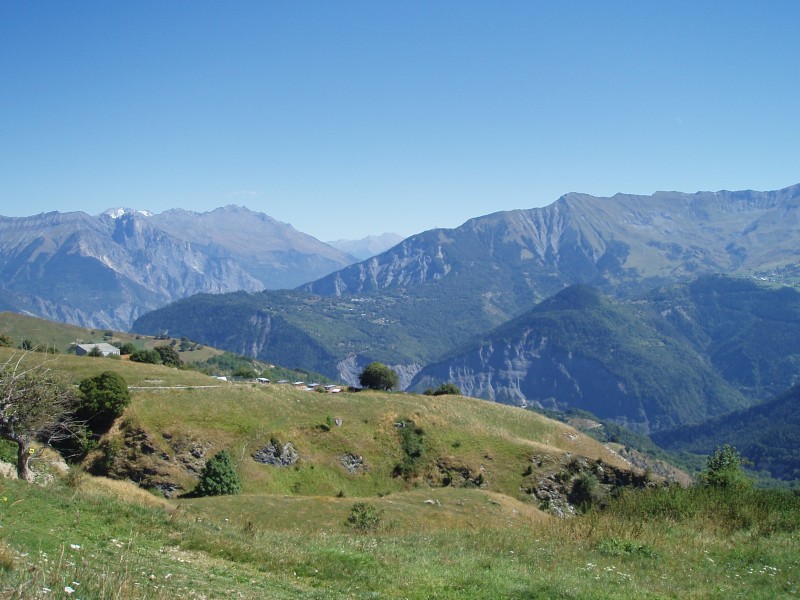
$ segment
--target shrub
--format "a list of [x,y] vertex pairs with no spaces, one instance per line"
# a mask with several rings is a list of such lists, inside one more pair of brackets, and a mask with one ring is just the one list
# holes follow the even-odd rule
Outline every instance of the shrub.
[[126,342],[119,345],[120,355],[129,355],[137,351],[137,347],[131,342]]
[[241,493],[241,480],[233,465],[232,459],[228,452],[223,450],[207,461],[200,475],[199,482],[191,494],[196,497],[226,495]]
[[130,354],[130,361],[151,364],[161,364],[162,361],[159,353],[153,350],[138,350]]
[[413,421],[404,421],[405,426],[399,429],[401,448],[403,452],[402,462],[395,467],[394,472],[394,476],[400,476],[407,478],[416,474],[418,470],[418,465],[423,459],[425,454],[424,437],[424,431],[421,427],[416,427]]
[[431,393],[433,396],[448,395],[460,395],[461,393],[459,387],[452,383],[445,383]]
[[113,371],[106,371],[97,376],[84,379],[80,382],[79,387],[81,394],[76,415],[80,420],[86,421],[88,428],[95,434],[103,434],[115,419],[120,416],[130,402],[130,396],[125,379],[119,374]]
[[717,447],[712,455],[708,457],[705,470],[701,472],[699,477],[702,484],[707,486],[720,488],[749,489],[752,484],[742,470],[742,457],[735,448],[725,443],[722,447]]
[[569,501],[577,506],[584,512],[593,506],[600,506],[604,505],[607,499],[607,491],[599,482],[597,478],[593,473],[587,472],[582,472],[575,479],[568,497]]
[[255,371],[252,367],[242,366],[238,366],[235,370],[233,374],[234,377],[246,379],[254,379],[257,377],[257,373]]
[[364,502],[357,502],[352,506],[351,511],[346,521],[347,525],[363,533],[374,531],[380,526],[384,510],[379,510],[374,506]]

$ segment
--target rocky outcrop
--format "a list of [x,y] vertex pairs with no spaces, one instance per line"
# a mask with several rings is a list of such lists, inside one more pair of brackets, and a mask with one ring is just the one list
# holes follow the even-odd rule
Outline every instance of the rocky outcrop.
[[119,479],[127,479],[145,488],[156,489],[169,498],[187,490],[185,484],[198,476],[202,470],[213,446],[210,442],[185,435],[174,436],[168,432],[163,432],[159,438],[128,422],[115,425],[102,442],[98,451],[87,457],[89,469],[92,473]]
[[[603,505],[615,490],[626,487],[641,488],[650,485],[658,485],[647,475],[638,471],[621,469],[599,460],[590,461],[584,457],[567,455],[563,464],[553,463],[552,458],[531,457],[531,463],[537,469],[531,468],[524,474],[525,479],[520,488],[522,493],[538,504],[540,508],[562,518],[573,515],[578,510],[594,506]],[[549,462],[549,468],[545,466],[543,460]]]
[[362,473],[368,470],[366,465],[362,456],[349,453],[345,453],[339,457],[341,466],[349,473],[353,475]]
[[252,455],[254,460],[259,463],[279,467],[286,467],[294,465],[299,459],[299,454],[292,443],[288,442],[282,444],[276,440],[272,440]]

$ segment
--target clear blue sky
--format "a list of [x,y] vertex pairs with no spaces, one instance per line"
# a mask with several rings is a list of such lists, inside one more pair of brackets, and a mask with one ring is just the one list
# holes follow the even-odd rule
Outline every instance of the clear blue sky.
[[406,236],[432,227],[455,227],[469,218],[501,210],[544,206],[570,190],[605,196],[619,192],[647,194],[660,190],[778,189],[800,181],[800,1],[524,1],[518,2],[428,1],[84,2],[7,0],[0,3],[0,215],[19,216],[54,210],[95,213],[118,205],[160,212],[176,206],[201,212],[233,203],[266,213],[320,239],[357,238],[390,230]]

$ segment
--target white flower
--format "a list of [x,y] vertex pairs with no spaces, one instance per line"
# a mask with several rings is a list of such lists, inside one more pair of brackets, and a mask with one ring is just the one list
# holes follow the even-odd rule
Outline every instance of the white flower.
[[78,544],[70,544],[70,548],[74,550],[78,550],[82,547]]
[[70,586],[65,586],[64,590],[67,594],[71,594],[75,592],[74,588],[73,588]]

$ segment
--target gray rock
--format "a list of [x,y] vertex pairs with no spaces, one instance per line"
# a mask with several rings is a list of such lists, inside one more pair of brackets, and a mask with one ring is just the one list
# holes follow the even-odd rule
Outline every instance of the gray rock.
[[252,455],[255,461],[263,464],[267,464],[278,467],[285,467],[293,465],[299,460],[299,454],[290,441],[282,446],[273,442],[270,442]]

